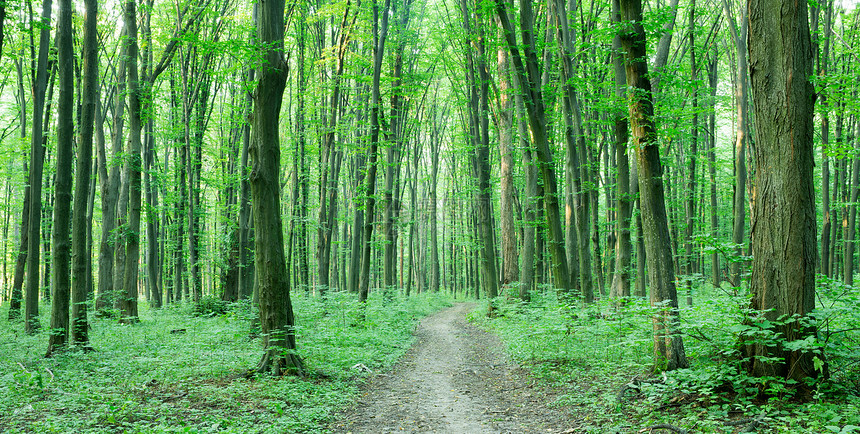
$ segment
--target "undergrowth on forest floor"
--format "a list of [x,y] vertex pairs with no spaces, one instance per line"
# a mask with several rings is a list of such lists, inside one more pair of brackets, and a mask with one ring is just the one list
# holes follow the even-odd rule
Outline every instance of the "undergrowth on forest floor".
[[[760,380],[747,375],[743,369],[737,343],[741,334],[762,333],[761,324],[742,325],[749,297],[706,285],[696,289],[697,301],[693,307],[681,307],[682,331],[690,368],[663,374],[653,374],[651,310],[646,300],[634,298],[612,301],[604,300],[585,307],[576,302],[563,304],[552,291],[533,295],[531,303],[523,303],[510,296],[483,302],[470,315],[471,320],[501,336],[509,354],[542,382],[560,391],[551,406],[572,407],[579,416],[577,432],[614,433],[650,432],[649,427],[668,426],[691,433],[705,432],[720,433],[752,432],[809,433],[860,433],[860,293],[857,289],[840,287],[837,283],[822,281],[818,289],[816,319],[819,338],[801,343],[816,354],[819,370],[829,369],[829,379],[817,381],[806,389],[812,393],[803,400],[794,395],[795,385],[775,379]],[[488,318],[489,302],[493,307],[493,318]]]
[[[141,304],[140,324],[122,326],[114,320],[94,318],[90,337],[94,352],[72,350],[49,359],[44,358],[47,341],[47,318],[42,318],[42,332],[29,336],[23,333],[23,322],[0,321],[0,432],[78,433],[99,432],[273,432],[319,432],[333,413],[356,397],[359,383],[371,373],[389,368],[410,346],[416,320],[451,303],[444,295],[422,295],[388,301],[374,295],[363,309],[352,294],[331,293],[324,299],[296,294],[293,299],[297,319],[299,351],[311,373],[308,378],[244,377],[262,355],[260,339],[251,337],[251,320],[257,313],[249,302],[236,303],[223,310],[204,313],[194,304],[179,304],[154,311]],[[41,306],[41,312],[50,312],[49,306]]]

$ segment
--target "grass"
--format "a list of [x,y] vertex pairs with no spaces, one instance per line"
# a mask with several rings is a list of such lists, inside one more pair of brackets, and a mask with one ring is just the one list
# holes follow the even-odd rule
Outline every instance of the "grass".
[[[0,321],[0,432],[150,433],[171,432],[225,432],[246,433],[321,432],[337,410],[355,400],[360,382],[372,372],[388,369],[410,346],[416,320],[451,303],[445,296],[423,295],[386,301],[374,295],[365,308],[360,307],[351,294],[333,293],[325,299],[296,295],[293,300],[297,318],[299,351],[312,373],[307,379],[267,377],[245,378],[245,372],[255,366],[261,355],[260,339],[249,339],[250,323],[256,313],[248,303],[234,304],[223,315],[193,316],[194,306],[185,304],[153,311],[141,304],[140,324],[123,326],[110,319],[93,319],[91,337],[94,352],[68,351],[50,359],[43,358],[48,338],[46,331],[31,336],[23,333],[23,322]],[[47,329],[47,318],[43,318],[43,330]],[[363,310],[365,322],[358,321]],[[40,312],[51,312],[46,305]]]
[[[561,407],[573,407],[581,415],[580,428],[583,432],[606,432],[633,433],[660,424],[667,424],[693,432],[735,433],[749,424],[744,419],[760,417],[764,425],[756,432],[813,433],[832,432],[841,433],[860,432],[860,304],[857,289],[829,288],[824,285],[817,293],[819,339],[811,345],[828,363],[831,378],[813,384],[811,399],[799,399],[792,395],[792,384],[771,380],[766,383],[744,374],[736,348],[747,299],[705,285],[697,289],[697,303],[692,307],[681,307],[686,353],[692,367],[663,375],[653,373],[650,309],[646,300],[626,299],[616,304],[605,300],[586,307],[560,303],[552,291],[534,295],[528,304],[504,297],[494,300],[496,318],[486,318],[487,302],[469,315],[472,321],[501,335],[510,355],[542,381],[562,391],[551,405]],[[752,393],[764,389],[766,394]]]

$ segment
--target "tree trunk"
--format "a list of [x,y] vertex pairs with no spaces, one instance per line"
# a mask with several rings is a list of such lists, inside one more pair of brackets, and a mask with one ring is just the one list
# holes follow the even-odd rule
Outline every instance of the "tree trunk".
[[695,23],[695,14],[696,2],[692,0],[689,7],[689,30],[691,78],[693,88],[691,106],[693,113],[690,135],[690,147],[686,149],[687,167],[687,178],[685,212],[685,267],[687,296],[686,300],[688,307],[693,305],[693,276],[698,271],[696,268],[697,262],[694,251],[694,234],[696,214],[696,192],[698,148],[699,111],[698,102],[698,74],[696,58],[695,39],[696,28]]
[[675,273],[673,267],[663,188],[662,171],[654,121],[653,103],[647,74],[645,34],[642,24],[642,11],[641,0],[620,0],[621,15],[631,26],[622,35],[621,40],[626,56],[626,72],[628,87],[633,89],[629,96],[629,115],[636,151],[643,224],[642,228],[645,239],[649,282],[651,290],[651,306],[656,309],[653,318],[655,366],[662,371],[688,367],[681,335],[677,332],[680,323],[675,283]]
[[[751,282],[752,300],[751,307],[757,315],[771,321],[786,317],[791,318],[774,328],[787,343],[815,335],[815,329],[801,322],[815,306],[816,211],[813,177],[814,158],[813,123],[815,94],[810,78],[812,74],[812,53],[806,3],[777,0],[749,0],[749,36],[750,72],[756,123],[756,166],[752,234],[753,261]],[[816,374],[811,352],[749,342],[746,348],[746,356],[750,358],[749,371],[756,376],[772,376],[800,381]]]
[[[29,181],[28,161],[25,156],[23,164],[23,170],[27,177],[25,181],[21,217],[19,248],[17,256],[8,316],[9,320],[20,318],[21,303],[23,298],[23,286],[25,267],[27,261],[29,226],[29,204],[31,195]],[[18,97],[20,109],[20,115],[19,138],[22,144],[26,142],[27,134],[26,109],[23,70],[23,46],[19,52],[19,57],[15,63],[18,83]]]
[[732,12],[727,2],[723,0],[723,6],[728,18],[730,33],[736,48],[737,56],[735,95],[736,110],[737,114],[736,137],[734,151],[734,175],[735,181],[733,205],[733,223],[732,242],[736,245],[734,253],[736,257],[730,266],[730,279],[732,286],[741,286],[741,266],[742,246],[744,242],[745,210],[748,205],[745,198],[747,178],[746,159],[746,152],[749,132],[748,99],[749,87],[747,73],[749,66],[747,58],[747,47],[743,46],[747,38],[749,21],[747,17],[747,8],[743,8],[740,19],[741,27],[739,32]]
[[[58,5],[57,36],[59,87],[57,132],[55,186],[52,233],[53,253],[52,257],[53,271],[51,284],[53,292],[51,314],[51,331],[46,355],[50,356],[67,346],[69,340],[69,315],[71,287],[71,243],[70,239],[71,227],[71,208],[73,176],[74,94],[74,62],[71,0],[60,0]],[[85,187],[79,201],[82,212],[77,216],[76,225],[83,226],[85,235],[85,217],[88,188]],[[82,165],[86,166],[85,170],[89,168],[89,159],[82,161]],[[85,286],[85,278],[80,284]],[[82,256],[81,261],[85,262]]]
[[25,331],[29,334],[35,333],[40,327],[38,316],[39,312],[38,306],[40,253],[41,202],[44,149],[42,143],[43,130],[42,117],[45,104],[45,90],[47,86],[48,64],[48,53],[50,33],[50,19],[52,7],[52,0],[43,0],[38,60],[35,81],[33,85],[33,118],[31,138],[29,183],[30,187],[30,195],[28,228],[27,283],[25,301]]
[[261,328],[263,339],[264,353],[256,371],[275,375],[304,373],[303,363],[296,353],[295,323],[290,296],[290,278],[284,251],[282,223],[280,212],[279,176],[280,170],[279,117],[288,71],[283,52],[285,0],[270,0],[259,4],[256,9],[257,37],[261,44],[263,66],[260,71],[254,96],[254,108],[252,120],[253,137],[249,154],[252,167],[250,182],[255,230],[255,254]]
[[553,159],[546,132],[545,108],[541,89],[539,85],[541,76],[534,48],[533,31],[533,13],[531,3],[526,0],[520,1],[520,22],[523,41],[524,56],[520,56],[520,46],[516,42],[514,29],[509,18],[508,6],[501,0],[495,0],[495,6],[502,26],[506,44],[511,54],[519,84],[523,95],[535,148],[537,162],[546,190],[544,201],[550,238],[550,249],[552,258],[554,286],[559,290],[568,291],[572,289],[558,203],[558,188]]
[[[616,250],[615,270],[610,290],[610,297],[630,297],[630,290],[631,243],[630,224],[632,213],[632,197],[630,193],[630,176],[627,143],[629,138],[628,121],[623,109],[619,109],[614,117],[615,150],[617,169],[616,187],[617,191],[616,238]],[[626,74],[621,44],[620,34],[616,33],[613,39],[613,50],[612,59],[614,68],[615,90],[615,95],[620,101],[626,94]],[[618,0],[613,0],[613,23],[620,23],[620,13]]]
[[511,70],[508,59],[508,53],[506,47],[500,46],[497,51],[498,72],[499,80],[499,138],[500,165],[499,172],[501,248],[502,261],[501,280],[502,285],[509,285],[519,280],[519,261],[517,249],[517,236],[514,221],[514,180],[513,175],[514,163],[512,153],[513,141],[514,97],[510,78]]
[[384,49],[388,31],[388,22],[390,6],[390,0],[385,0],[381,20],[381,26],[379,22],[379,5],[374,0],[373,9],[374,66],[372,79],[370,109],[371,113],[370,126],[371,130],[370,141],[370,146],[368,150],[368,169],[366,177],[366,190],[365,223],[363,233],[361,275],[359,281],[359,300],[364,303],[367,299],[370,286],[370,269],[373,225],[375,217],[375,195],[378,151],[381,131],[380,116],[381,111],[380,102],[380,81]]
[[[710,107],[708,123],[708,135],[707,144],[708,148],[707,152],[710,187],[710,226],[711,236],[714,241],[717,241],[719,235],[716,169],[716,121],[715,117],[716,99],[716,95],[718,80],[717,72],[718,60],[718,56],[715,48],[712,52],[708,64],[708,76],[710,88],[710,98],[709,103]],[[719,259],[719,253],[715,250],[711,255],[711,261],[712,283],[715,288],[719,288],[722,280]]]

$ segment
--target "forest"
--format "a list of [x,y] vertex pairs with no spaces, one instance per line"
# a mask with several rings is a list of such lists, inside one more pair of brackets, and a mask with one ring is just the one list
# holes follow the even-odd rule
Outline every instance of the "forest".
[[[860,432],[860,289],[855,285],[858,194],[860,190],[860,107],[857,103],[860,11],[852,1],[838,0],[306,0],[10,0],[0,1],[0,350],[0,432],[388,432],[389,427],[355,425],[377,382],[428,342],[426,327],[442,322],[504,356],[506,361],[456,361],[444,368],[486,376],[465,389],[479,405],[530,408],[518,423],[484,409],[479,429],[432,417],[413,427],[402,414],[398,430],[450,432]],[[492,374],[468,366],[513,366],[530,381],[491,389]],[[443,343],[434,354],[468,352]]]

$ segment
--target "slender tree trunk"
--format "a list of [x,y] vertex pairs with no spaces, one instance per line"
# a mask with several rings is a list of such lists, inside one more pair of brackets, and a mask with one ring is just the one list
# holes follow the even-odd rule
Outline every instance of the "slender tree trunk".
[[629,97],[629,114],[634,143],[636,148],[642,217],[651,294],[651,304],[656,310],[653,317],[655,366],[659,369],[671,370],[688,367],[682,338],[678,331],[680,320],[672,259],[663,188],[662,172],[653,113],[653,103],[647,74],[645,34],[642,24],[642,9],[641,0],[620,0],[621,15],[631,26],[622,36],[621,40],[626,56],[626,73],[628,86],[633,89]]
[[737,114],[736,137],[734,151],[734,173],[735,183],[733,205],[733,224],[732,241],[736,246],[734,254],[737,258],[731,263],[729,280],[733,286],[741,286],[741,264],[742,246],[744,242],[745,210],[748,205],[745,198],[747,178],[746,159],[746,152],[749,132],[748,99],[749,87],[747,73],[749,66],[747,58],[747,48],[744,44],[747,39],[749,21],[747,17],[747,8],[741,8],[742,12],[740,18],[741,27],[739,32],[732,12],[727,2],[723,0],[723,6],[728,18],[730,33],[736,48],[737,58],[735,96],[736,110]]
[[373,225],[375,217],[375,196],[378,152],[381,131],[380,116],[381,109],[380,105],[380,81],[384,49],[388,31],[388,22],[390,6],[390,0],[385,0],[380,24],[380,13],[378,4],[374,0],[373,9],[374,68],[372,78],[370,109],[371,113],[370,125],[371,131],[368,155],[368,168],[366,178],[366,190],[365,223],[363,233],[361,275],[359,281],[359,301],[366,302],[370,285],[370,271]]
[[[23,165],[23,169],[27,177],[24,188],[24,194],[22,206],[20,232],[20,242],[17,256],[8,316],[9,320],[20,318],[21,304],[23,297],[22,289],[25,275],[25,267],[27,261],[29,226],[29,204],[31,195],[29,181],[28,161],[25,155]],[[19,57],[15,63],[18,81],[18,96],[20,111],[19,139],[24,143],[27,137],[27,130],[26,109],[23,70],[23,46],[19,52]]]
[[[707,141],[708,147],[708,164],[710,187],[710,229],[712,239],[717,240],[719,235],[718,209],[717,192],[716,167],[716,121],[715,117],[716,99],[716,94],[718,81],[717,70],[718,61],[716,48],[712,53],[708,66],[708,74],[710,89],[710,98],[709,103],[711,109],[709,113],[708,128],[709,132]],[[719,288],[722,280],[718,251],[714,251],[711,255],[712,280],[714,287]]]
[[44,151],[42,143],[43,133],[42,116],[45,104],[45,90],[47,86],[48,64],[48,53],[50,33],[50,19],[52,7],[52,0],[43,0],[40,39],[35,81],[33,85],[33,121],[31,137],[29,186],[30,184],[30,195],[28,229],[27,282],[25,301],[25,330],[28,334],[32,334],[39,330],[40,326],[38,317],[39,313],[38,303],[39,283],[41,210],[42,183]]
[[520,1],[520,21],[524,55],[520,55],[520,46],[516,42],[514,30],[509,17],[508,6],[501,0],[496,0],[495,4],[508,48],[511,54],[529,118],[529,123],[535,148],[537,161],[546,191],[544,202],[550,238],[550,249],[552,258],[554,286],[563,291],[570,291],[572,287],[569,272],[559,209],[557,180],[552,156],[546,132],[545,108],[541,89],[539,85],[541,76],[534,48],[533,31],[533,14],[531,2],[524,0]]
[[501,284],[508,285],[519,280],[519,261],[517,249],[517,236],[514,221],[514,185],[513,172],[514,164],[512,152],[513,143],[514,95],[512,94],[511,71],[508,58],[509,54],[504,46],[500,46],[497,51],[497,56],[499,83],[499,141],[500,163],[499,176],[500,210],[501,249],[502,259]]
[[[629,138],[628,125],[628,120],[623,110],[619,109],[614,118],[615,150],[617,169],[616,187],[617,191],[616,253],[615,270],[610,290],[610,297],[626,297],[630,296],[631,243],[630,222],[632,215],[632,197],[630,193],[630,174],[627,144]],[[613,52],[612,57],[616,85],[615,94],[619,100],[625,96],[626,90],[626,74],[620,37],[618,33],[613,37]],[[613,22],[620,23],[620,13],[618,0],[613,0]]]
[[[59,85],[55,185],[52,233],[53,254],[51,259],[53,264],[52,287],[51,331],[49,337],[47,357],[66,347],[70,339],[69,328],[69,315],[71,287],[71,219],[71,209],[73,176],[73,145],[74,125],[73,121],[74,105],[74,55],[72,45],[73,34],[71,0],[60,0],[58,5],[57,38]],[[79,201],[82,211],[78,217],[82,221],[75,223],[86,227],[84,221],[88,188],[85,187]],[[85,160],[82,164],[88,169],[90,160]],[[80,284],[85,286],[85,278]]]
[[691,106],[693,113],[690,135],[690,147],[686,150],[687,160],[687,185],[685,209],[685,272],[687,276],[685,281],[687,293],[686,302],[689,307],[693,305],[693,276],[697,272],[693,241],[696,215],[696,194],[698,139],[699,120],[698,113],[698,74],[696,58],[695,39],[696,28],[695,23],[696,2],[692,0],[689,7],[689,30],[691,79],[693,88]]

